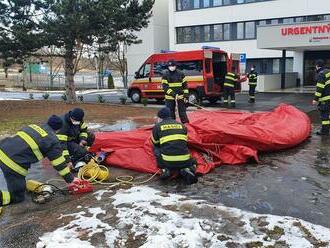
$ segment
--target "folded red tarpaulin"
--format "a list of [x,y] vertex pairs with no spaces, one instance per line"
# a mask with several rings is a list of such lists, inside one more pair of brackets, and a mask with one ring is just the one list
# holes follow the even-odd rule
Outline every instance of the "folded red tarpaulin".
[[[309,137],[311,130],[311,125],[310,120],[307,115],[296,108],[289,105],[283,104],[270,112],[249,113],[245,112],[213,111],[196,111],[189,114],[190,123],[187,124],[189,141],[188,141],[189,147],[193,156],[198,162],[198,167],[197,172],[204,174],[207,173],[215,167],[224,164],[232,164],[230,165],[242,164],[251,159],[258,161],[257,151],[274,151],[281,150],[293,147],[299,144]],[[156,161],[153,154],[153,146],[150,140],[152,127],[148,127],[126,132],[113,132],[109,133],[105,132],[96,133],[96,138],[91,150],[93,152],[98,152],[105,149],[112,149],[113,151],[106,159],[106,164],[123,168],[130,169],[141,172],[152,173],[157,171]]]

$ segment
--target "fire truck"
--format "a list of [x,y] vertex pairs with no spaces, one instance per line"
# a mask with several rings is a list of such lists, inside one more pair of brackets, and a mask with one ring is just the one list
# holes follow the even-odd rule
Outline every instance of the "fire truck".
[[[135,74],[135,78],[128,89],[128,95],[134,103],[140,103],[142,98],[153,99],[161,102],[164,98],[164,92],[161,83],[162,75],[167,68],[167,62],[174,59],[177,63],[177,68],[185,74],[188,83],[189,95],[189,102],[199,102],[206,99],[211,103],[215,103],[222,98],[223,91],[223,87],[227,71],[234,66],[236,71],[234,72],[239,74],[239,54],[232,54],[229,56],[226,52],[214,47],[203,47],[199,50],[171,52],[173,51],[164,51],[159,54],[154,54],[149,57]],[[241,87],[240,84],[237,84],[235,91],[240,91]]]

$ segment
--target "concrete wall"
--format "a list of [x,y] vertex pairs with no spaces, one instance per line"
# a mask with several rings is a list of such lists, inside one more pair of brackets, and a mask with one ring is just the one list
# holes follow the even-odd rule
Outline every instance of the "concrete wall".
[[[256,90],[260,92],[265,92],[273,90],[280,89],[281,87],[281,74],[273,74],[271,75],[260,75],[258,78],[258,82]],[[298,73],[287,73],[286,76],[286,88],[291,88],[296,87],[296,81],[298,77]],[[242,91],[248,91],[249,89],[248,82],[247,81],[243,83],[242,84]]]
[[142,40],[142,43],[130,46],[128,49],[127,57],[128,61],[128,65],[129,83],[133,78],[135,73],[140,67],[143,63],[151,54],[160,52],[162,50],[169,50],[169,42],[168,21],[169,17],[168,10],[168,1],[162,0],[156,0],[153,10],[153,15],[150,20],[148,28],[144,29],[138,33],[138,37]]

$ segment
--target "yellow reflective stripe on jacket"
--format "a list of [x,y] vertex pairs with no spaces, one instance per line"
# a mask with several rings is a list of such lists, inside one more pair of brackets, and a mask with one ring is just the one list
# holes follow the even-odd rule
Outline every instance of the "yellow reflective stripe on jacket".
[[161,154],[162,158],[164,161],[175,162],[185,161],[189,160],[191,156],[189,155],[191,154],[181,155],[167,155]]
[[4,206],[10,204],[11,198],[10,193],[7,191],[2,191],[2,205]]
[[26,133],[22,131],[18,131],[20,132],[17,132],[17,135],[25,141],[30,147],[32,151],[36,157],[39,161],[43,159],[44,156],[42,154],[40,150],[38,145],[31,136]]
[[182,83],[181,82],[179,83],[168,83],[169,87],[182,87]]
[[329,120],[327,121],[322,121],[322,125],[330,125],[330,121]]
[[230,72],[228,72],[227,75],[234,76],[235,76],[235,74]]
[[70,173],[70,170],[67,166],[66,168],[62,169],[64,170],[58,171],[59,175],[64,176]]
[[63,151],[62,155],[65,156],[69,156],[69,151],[67,150],[63,150]]
[[0,149],[0,160],[8,167],[17,173],[25,177],[28,173],[28,171],[26,169],[19,165],[15,162],[9,157]]
[[187,135],[181,134],[173,134],[175,135],[170,135],[160,138],[160,144],[163,144],[167,142],[181,140],[187,141],[188,139]]
[[183,93],[188,94],[189,92],[189,90],[188,89],[184,89],[183,92]]
[[58,139],[61,141],[68,141],[68,136],[67,135],[57,134]]
[[184,95],[177,95],[177,99],[184,99]]
[[317,83],[316,87],[323,88],[321,89],[325,88],[325,84],[319,83]]
[[160,82],[163,84],[168,84],[168,81],[164,79]]
[[224,82],[224,86],[233,87],[235,87],[233,84],[225,83]]
[[85,122],[81,124],[81,129],[85,129],[88,128],[87,124]]
[[172,93],[174,91],[172,89],[168,89],[166,92],[167,95],[168,93],[168,95]]
[[224,77],[229,80],[231,80],[235,81],[237,79],[234,79],[236,78],[229,76]]
[[321,98],[318,100],[321,102],[330,100],[330,96],[326,96]]
[[315,96],[320,97],[323,95],[319,92],[315,92]]
[[330,78],[330,73],[329,71],[326,75],[325,73],[326,78]]
[[151,139],[153,143],[153,144],[157,144],[161,141],[158,140],[157,142],[154,138],[152,134]]
[[168,100],[175,100],[175,98],[171,96],[167,95],[165,95],[165,99]]
[[51,164],[55,167],[62,164],[66,161],[63,155],[61,156],[60,157],[56,159],[51,161]]
[[79,136],[82,137],[87,138],[88,136],[89,135],[85,132],[82,132],[82,134],[81,132]]
[[249,82],[249,85],[257,85],[257,83],[255,82]]
[[31,124],[33,125],[29,125],[29,127],[33,129],[41,135],[42,138],[43,136],[43,138],[47,136],[48,134],[46,131],[37,125]]

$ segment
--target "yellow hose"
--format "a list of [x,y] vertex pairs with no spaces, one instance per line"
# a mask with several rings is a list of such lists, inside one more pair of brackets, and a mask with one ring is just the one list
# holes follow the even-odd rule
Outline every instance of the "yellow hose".
[[143,181],[136,182],[133,176],[128,175],[124,175],[116,177],[116,182],[106,182],[109,178],[110,177],[109,168],[105,166],[97,164],[95,158],[93,158],[90,162],[81,168],[80,169],[78,173],[77,177],[83,180],[87,180],[88,181],[92,184],[96,184],[107,185],[111,187],[132,185],[130,186],[132,186],[144,184],[150,181],[158,174],[159,170],[155,173],[149,178]]

